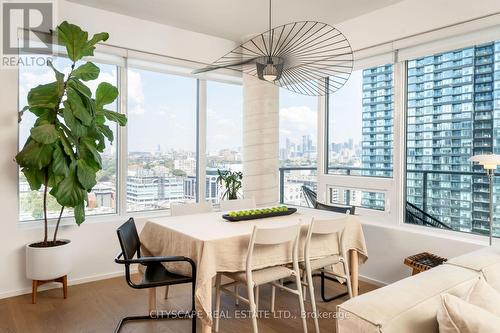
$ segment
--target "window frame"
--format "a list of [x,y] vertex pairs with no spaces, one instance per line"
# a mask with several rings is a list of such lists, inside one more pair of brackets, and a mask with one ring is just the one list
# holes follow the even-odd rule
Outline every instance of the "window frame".
[[[399,111],[404,103],[400,100],[402,96],[401,90],[396,87],[402,87],[403,82],[402,73],[402,62],[397,62],[395,58],[389,59],[386,57],[374,57],[361,60],[359,65],[354,68],[354,70],[362,70],[368,68],[389,64],[393,64],[393,96],[394,100],[393,113],[393,170],[392,177],[363,176],[355,175],[341,175],[328,173],[329,137],[329,119],[330,121],[329,106],[330,97],[328,93],[320,99],[324,100],[320,104],[319,117],[318,122],[322,130],[318,130],[318,140],[321,139],[323,147],[322,152],[318,157],[318,164],[323,169],[318,172],[318,199],[324,202],[329,202],[329,188],[334,187],[383,193],[385,197],[385,207],[383,211],[361,207],[357,207],[356,210],[359,214],[375,220],[381,221],[389,219],[392,220],[398,220],[402,216],[403,212],[400,208],[402,201],[401,196],[397,193],[400,186],[400,179],[402,174],[399,168],[402,162],[401,148],[404,143],[397,139],[401,137],[401,126],[400,122],[403,120]],[[325,79],[324,85],[328,84]],[[396,210],[391,208],[396,206]]]

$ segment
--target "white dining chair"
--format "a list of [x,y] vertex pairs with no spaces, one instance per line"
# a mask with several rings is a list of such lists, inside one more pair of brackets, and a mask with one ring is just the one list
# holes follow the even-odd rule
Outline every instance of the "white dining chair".
[[[204,201],[203,202],[193,203],[172,203],[170,207],[171,211],[171,216],[179,216],[195,214],[199,214],[212,212],[213,210],[211,203]],[[165,287],[164,299],[168,299],[169,291],[169,286]]]
[[235,200],[224,200],[220,201],[220,207],[221,211],[225,212],[230,211],[243,210],[248,209],[252,209],[256,208],[256,203],[254,197],[250,197],[252,198],[239,199]]
[[[300,269],[304,272],[303,279],[303,285],[309,289],[309,291],[313,313],[313,317],[316,333],[320,333],[318,319],[318,314],[315,299],[313,279],[313,272],[317,271],[343,279],[345,279],[348,291],[349,298],[352,298],[352,292],[349,268],[346,258],[346,252],[342,240],[342,234],[348,222],[347,216],[346,218],[326,220],[316,220],[313,218],[309,226],[306,238],[304,252],[304,262],[300,262]],[[315,259],[311,259],[311,242],[314,236],[317,235],[321,236],[336,234],[338,247],[332,251],[331,255]],[[333,266],[339,263],[343,264],[344,274],[340,274],[333,271]],[[332,268],[331,270],[326,268]]]
[[[298,260],[298,247],[300,231],[300,223],[298,223],[278,228],[259,228],[255,226],[252,233],[249,244],[246,259],[246,270],[234,273],[222,273],[217,275],[216,279],[215,332],[218,332],[219,328],[221,295],[222,291],[237,298],[241,301],[249,304],[252,322],[253,333],[258,333],[257,316],[257,310],[258,306],[256,299],[259,285],[270,283],[273,287],[273,295],[272,299],[274,299],[275,287],[294,294],[298,297],[303,329],[304,333],[307,333],[307,327],[305,310],[303,301],[299,267]],[[289,243],[292,242],[291,254],[293,263],[293,269],[280,265],[253,270],[253,254],[256,246],[263,246],[272,247],[281,244]],[[228,288],[238,284],[242,284],[246,285],[248,293],[248,299],[237,294]],[[280,279],[284,279],[294,277],[297,285],[297,289],[292,289],[277,283]],[[221,286],[221,276],[223,275],[234,281]],[[274,302],[271,303],[271,311],[274,311]]]
[[195,214],[208,213],[213,211],[213,208],[210,202],[205,201],[202,202],[192,203],[172,203],[170,209],[171,207],[171,216],[178,216]]
[[[256,208],[256,204],[254,196],[250,198],[239,199],[233,200],[221,200],[220,203],[220,210],[223,212],[235,211],[239,210],[254,209]],[[237,295],[238,293],[238,285],[234,285],[234,291]],[[235,304],[239,306],[239,301],[237,297],[235,297]],[[258,304],[258,299],[256,301]]]

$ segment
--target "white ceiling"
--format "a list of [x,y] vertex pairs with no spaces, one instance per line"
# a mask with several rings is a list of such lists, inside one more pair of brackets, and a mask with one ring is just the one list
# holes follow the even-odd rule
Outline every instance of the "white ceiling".
[[[207,34],[239,42],[253,35],[266,31],[268,27],[268,0],[140,0],[69,0],[69,1],[110,11],[188,30]],[[295,21],[306,20],[319,21],[333,25],[399,2],[402,0],[273,0],[273,27]]]

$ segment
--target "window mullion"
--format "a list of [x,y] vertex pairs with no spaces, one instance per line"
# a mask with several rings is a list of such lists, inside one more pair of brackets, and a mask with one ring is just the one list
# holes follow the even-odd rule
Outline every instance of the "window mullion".
[[396,217],[393,221],[400,224],[404,222],[406,194],[405,181],[406,183],[406,154],[405,150],[406,144],[406,109],[407,105],[406,100],[406,61],[401,61],[394,64],[394,139],[393,158],[394,176],[395,182],[389,197],[393,203],[389,205],[395,208],[390,214]]
[[[118,200],[116,201],[117,205],[117,213],[121,216],[127,215],[127,181],[128,159],[127,130],[127,126],[118,126],[118,136],[117,140],[118,146],[117,154],[118,152],[117,161],[118,161],[117,176]],[[128,66],[127,59],[125,59],[125,65],[118,67],[119,73],[119,81],[118,86],[120,94],[119,112],[123,114],[127,115],[127,105],[128,87],[127,83]]]
[[205,201],[206,192],[205,188],[207,159],[206,145],[207,133],[207,84],[206,80],[199,79],[197,82],[197,183],[197,202]]

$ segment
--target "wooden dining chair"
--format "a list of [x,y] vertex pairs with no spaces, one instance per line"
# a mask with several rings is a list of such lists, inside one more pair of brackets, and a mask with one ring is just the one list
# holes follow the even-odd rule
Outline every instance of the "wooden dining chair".
[[[216,280],[215,332],[219,331],[219,320],[221,297],[221,291],[231,295],[243,302],[249,304],[252,322],[253,333],[258,333],[257,314],[256,292],[258,292],[258,286],[270,283],[272,286],[272,298],[274,301],[275,291],[275,287],[294,294],[298,297],[303,329],[304,333],[307,333],[307,326],[303,299],[298,260],[298,248],[300,229],[300,223],[291,225],[277,228],[262,228],[254,227],[249,243],[246,259],[246,270],[234,273],[222,273],[217,275]],[[292,242],[292,248],[291,253],[293,264],[293,269],[283,266],[275,266],[259,269],[253,269],[253,254],[256,246],[263,246],[272,247],[280,244],[284,244]],[[246,285],[248,293],[248,299],[237,294],[228,288],[238,284],[242,284]],[[297,285],[297,289],[292,289],[279,284],[278,280],[294,277]],[[221,274],[235,281],[222,285],[221,283]],[[271,309],[274,313],[274,302],[271,302]]]
[[252,209],[256,208],[256,204],[254,196],[250,198],[241,199],[233,200],[224,200],[220,201],[220,210],[224,212],[239,210]]
[[[115,331],[117,333],[127,321],[146,320],[177,319],[191,319],[192,323],[192,333],[196,332],[195,290],[196,272],[196,266],[193,260],[187,257],[179,256],[142,257],[140,250],[141,243],[137,231],[134,220],[131,218],[116,230],[121,248],[121,252],[115,258],[116,263],[125,265],[125,277],[129,286],[135,289],[143,289],[180,284],[192,283],[191,311],[187,312],[179,312],[168,314],[156,311],[156,293],[152,293],[154,300],[150,298],[149,311],[149,315],[139,316],[129,316],[121,319]],[[186,276],[173,273],[167,270],[163,264],[169,262],[187,262],[191,267],[191,276]],[[138,264],[146,267],[140,283],[136,283],[131,280],[130,265],[134,264]]]
[[[308,287],[311,300],[311,305],[314,313],[313,317],[316,333],[320,333],[318,319],[318,314],[315,299],[313,279],[313,272],[319,271],[322,277],[322,282],[321,286],[322,298],[324,298],[325,289],[324,280],[326,274],[339,278],[345,279],[347,287],[347,293],[352,299],[352,292],[349,268],[346,257],[346,251],[343,245],[342,236],[344,230],[348,222],[346,217],[341,219],[325,220],[312,220],[309,226],[306,238],[304,252],[304,262],[300,263],[300,267],[304,273],[303,276],[303,282],[304,286]],[[323,236],[336,234],[338,247],[333,250],[331,255],[316,259],[311,259],[311,244],[312,238],[316,235]],[[344,274],[340,274],[333,271],[333,265],[342,263]],[[344,294],[333,298],[345,296]],[[332,270],[327,270],[330,266]]]
[[209,213],[213,211],[213,208],[210,202],[205,201],[200,202],[192,203],[172,203],[170,207],[171,211],[171,216],[179,216],[195,214]]

